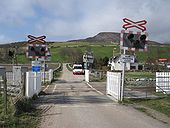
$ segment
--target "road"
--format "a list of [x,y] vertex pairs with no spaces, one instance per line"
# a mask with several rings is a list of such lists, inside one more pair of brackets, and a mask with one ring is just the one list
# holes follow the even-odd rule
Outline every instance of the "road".
[[40,97],[36,103],[38,107],[44,109],[44,113],[42,115],[41,123],[40,128],[168,128],[169,126],[158,121],[136,110],[131,107],[124,106],[114,102],[105,95],[103,95],[90,88],[84,81],[84,76],[77,75],[73,75],[70,71],[67,70],[64,63],[63,68],[63,73],[60,79],[48,86],[45,90],[45,95],[40,96]]

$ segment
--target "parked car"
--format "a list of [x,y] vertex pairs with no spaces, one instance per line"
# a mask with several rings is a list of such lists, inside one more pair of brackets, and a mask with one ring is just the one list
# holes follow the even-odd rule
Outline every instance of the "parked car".
[[82,64],[73,64],[73,74],[76,75],[84,75],[85,73],[84,69]]

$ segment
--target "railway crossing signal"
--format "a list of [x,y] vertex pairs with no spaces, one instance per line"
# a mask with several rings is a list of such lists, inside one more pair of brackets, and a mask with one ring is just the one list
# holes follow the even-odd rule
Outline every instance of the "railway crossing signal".
[[48,49],[46,45],[40,45],[36,44],[34,45],[30,44],[29,46],[28,44],[27,51],[27,56],[30,58],[45,58],[46,56],[47,51],[48,53]]
[[28,38],[31,40],[28,40],[28,44],[29,43],[27,47],[27,57],[30,58],[38,58],[36,59],[40,58],[44,60],[46,59],[48,51],[47,45],[43,44],[45,43],[45,40],[43,40],[47,37],[45,36],[41,36],[37,37],[30,35],[28,35]]
[[[125,71],[125,65],[127,62],[132,63],[134,63],[135,57],[135,56],[130,55],[126,55],[126,50],[133,51],[146,51],[147,49],[147,40],[148,34],[145,32],[143,31],[146,31],[146,27],[144,25],[148,22],[144,20],[138,21],[136,22],[131,20],[127,18],[124,18],[123,20],[125,23],[122,27],[126,30],[122,30],[120,36],[120,49],[123,49],[124,51],[125,52],[121,55],[122,59],[122,61],[121,59],[123,69],[122,72],[122,81],[120,90],[121,90],[120,96],[120,100],[122,101],[124,97],[124,87]],[[143,32],[138,32],[128,31],[129,28],[136,28],[142,31]]]
[[30,43],[38,42],[42,43],[45,43],[45,40],[43,40],[47,37],[45,36],[41,36],[37,37],[30,35],[28,35],[28,38],[31,39],[27,41]]
[[142,32],[146,30],[146,27],[144,25],[148,22],[144,20],[143,20],[135,22],[127,18],[124,18],[123,20],[126,24],[123,25],[123,27],[126,31],[128,28],[133,28],[134,27],[139,29],[143,31]]
[[123,47],[120,47],[126,50],[137,51],[147,51],[147,45],[148,33],[144,32],[135,32],[126,30],[122,30],[121,33],[121,38],[120,45]]

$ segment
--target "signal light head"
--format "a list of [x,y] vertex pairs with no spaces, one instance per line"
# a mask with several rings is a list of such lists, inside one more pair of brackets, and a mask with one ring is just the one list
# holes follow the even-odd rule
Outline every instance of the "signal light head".
[[129,34],[127,38],[130,40],[134,38],[134,34],[130,34],[130,36]]
[[142,41],[146,40],[146,35],[141,35],[140,38],[141,42]]
[[42,45],[37,45],[33,46],[28,46],[28,54],[27,55],[29,58],[34,57],[45,57],[46,55],[46,50],[47,50],[46,46]]
[[135,49],[142,51],[142,50],[146,50],[146,47],[148,46],[144,45],[148,42],[146,41],[147,37],[147,33],[135,32],[135,33],[131,31],[122,31],[121,34],[121,46],[122,44],[123,48],[129,50],[127,49],[132,50],[137,50]]
[[31,47],[31,51],[35,51],[35,48],[33,47]]
[[41,52],[45,52],[45,48],[43,46],[41,49]]

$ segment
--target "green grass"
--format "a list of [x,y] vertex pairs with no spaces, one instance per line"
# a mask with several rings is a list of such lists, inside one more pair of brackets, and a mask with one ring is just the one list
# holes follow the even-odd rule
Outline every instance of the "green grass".
[[60,54],[61,50],[65,48],[52,48],[51,51],[52,58],[51,59],[52,62],[63,62],[67,60],[68,58],[68,57]]
[[[91,49],[93,51],[95,59],[96,58],[112,57],[113,53],[115,55],[119,54],[120,50],[119,46],[114,44],[106,43],[101,43],[103,42],[97,43],[98,42],[93,43],[87,42],[60,42],[58,43],[53,43],[49,44],[50,49],[52,56],[51,62],[70,62],[70,57],[72,56],[64,55],[66,54],[62,51],[68,51],[70,50],[79,51],[82,56],[87,49]],[[160,58],[169,58],[170,60],[170,53],[169,55],[170,47],[169,45],[161,45],[153,46],[149,45],[148,48],[148,52],[136,52],[136,55],[139,62],[148,62],[150,61],[154,62]],[[18,55],[18,62],[21,63],[25,63],[29,62],[29,59],[26,58],[25,53],[23,54]]]
[[142,71],[138,72],[125,72],[125,76],[128,78],[155,78],[155,73],[151,72],[145,72]]
[[113,47],[107,46],[89,46],[87,47],[75,47],[77,48],[73,47],[75,48],[69,47],[63,47],[51,48],[52,60],[50,61],[55,62],[69,62],[69,58],[72,56],[67,55],[66,52],[69,51],[79,51],[80,54],[78,54],[79,55],[81,54],[82,56],[86,50],[87,49],[91,49],[93,52],[95,58],[99,58],[110,57],[113,55]]
[[125,100],[125,103],[139,105],[141,105],[145,107],[148,107],[164,114],[168,116],[169,118],[170,116],[170,95],[169,95],[165,97],[160,99],[149,99],[151,100],[147,99],[142,99],[144,100],[140,99],[137,99]]
[[94,51],[94,57],[99,58],[109,57],[110,58],[113,54],[113,47],[107,46],[103,47],[91,47],[92,51]]
[[170,46],[165,45],[159,46],[160,45],[156,46],[149,46],[148,48],[148,52],[137,52],[136,56],[137,54],[137,59],[141,62],[150,61],[154,61],[159,59],[160,58],[169,58],[170,60],[170,53],[169,55],[170,47]]
[[78,47],[76,46],[82,47],[93,46],[93,45],[97,46],[106,45],[104,44],[109,45],[116,45],[114,44],[109,43],[97,42],[56,42],[58,43],[53,43],[48,46],[53,47],[71,47],[69,46],[74,47]]
[[89,43],[85,42],[60,42],[56,43],[50,44],[51,47],[60,47],[71,46],[75,46],[80,45],[78,46],[83,45],[89,45]]
[[11,101],[10,100],[9,95],[8,98],[8,104],[7,115],[4,114],[4,110],[3,97],[4,96],[0,95],[0,127],[5,128],[36,128],[39,122],[39,117],[38,119],[39,111],[40,110],[37,110],[27,113],[26,112],[18,115],[14,114],[16,109],[15,108]]
[[25,55],[21,54],[23,55],[18,55],[17,58],[18,59],[18,63],[22,64],[30,62],[29,61],[29,59],[25,56],[27,55]]

